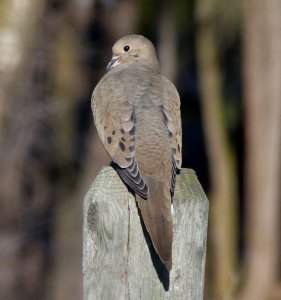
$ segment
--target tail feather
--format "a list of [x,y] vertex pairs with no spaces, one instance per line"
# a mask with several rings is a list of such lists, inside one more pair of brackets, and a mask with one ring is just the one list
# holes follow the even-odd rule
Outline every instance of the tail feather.
[[145,199],[136,194],[136,198],[144,223],[152,241],[154,247],[160,259],[165,266],[168,271],[170,271],[172,266],[172,251],[173,233],[173,229],[171,213],[171,200],[170,195],[168,198],[169,193],[165,192],[165,184],[150,177],[144,177],[145,181],[148,186],[149,190],[149,194],[148,199]]

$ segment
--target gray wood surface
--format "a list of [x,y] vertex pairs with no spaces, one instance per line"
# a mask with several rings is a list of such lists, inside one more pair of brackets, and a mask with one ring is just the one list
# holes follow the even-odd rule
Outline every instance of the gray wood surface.
[[131,299],[181,299],[196,300],[203,299],[204,278],[208,215],[208,201],[193,170],[183,168],[177,178],[176,190],[173,205],[174,240],[173,245],[173,265],[170,275],[161,263],[154,251],[147,233],[143,229],[134,197],[127,189],[118,176],[115,170],[108,166],[102,169],[84,199],[83,250],[84,300]]

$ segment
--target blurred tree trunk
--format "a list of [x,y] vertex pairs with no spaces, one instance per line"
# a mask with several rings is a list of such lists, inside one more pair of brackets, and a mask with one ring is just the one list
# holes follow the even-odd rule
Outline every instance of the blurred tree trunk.
[[107,10],[106,14],[107,16],[107,22],[105,22],[106,29],[106,33],[109,35],[110,39],[109,43],[110,49],[110,56],[111,54],[111,48],[116,40],[125,35],[132,34],[137,34],[136,29],[137,31],[139,21],[138,0],[115,0],[110,2],[112,3],[106,7],[106,1],[101,1],[104,5]]
[[[17,112],[21,118],[20,122],[21,128],[17,133],[17,146],[22,151],[17,157],[19,179],[18,202],[18,214],[20,239],[19,264],[16,290],[18,294],[17,298],[26,299],[46,299],[49,275],[53,264],[53,258],[52,254],[53,246],[55,208],[59,198],[58,183],[59,168],[58,151],[59,146],[55,142],[55,132],[52,97],[53,79],[51,75],[53,68],[53,47],[62,22],[62,2],[48,0],[36,27],[36,33],[30,44],[29,54],[26,58],[25,66],[16,79],[24,88],[17,90]],[[39,13],[35,10],[33,14]]]
[[246,282],[240,299],[270,299],[270,293],[276,282],[279,270],[280,252],[280,193],[281,171],[281,42],[281,4],[280,0],[260,0],[254,1],[250,0],[243,3],[244,27],[243,36],[245,109],[246,145],[246,167],[245,171],[246,181],[245,189],[246,197],[246,211],[245,220],[246,227],[245,276]]
[[216,16],[216,1],[210,1],[202,0],[197,2],[196,12],[198,28],[196,45],[201,91],[201,100],[202,112],[210,174],[211,188],[209,195],[210,199],[210,233],[209,237],[210,245],[208,256],[210,273],[208,279],[207,290],[207,295],[212,299],[225,299],[231,295],[233,287],[235,274],[237,266],[237,205],[238,201],[237,186],[236,161],[233,150],[231,147],[227,130],[227,123],[225,112],[223,93],[222,74],[219,61],[219,41],[217,37]]
[[[0,47],[1,51],[0,62],[0,157],[1,166],[0,173],[0,198],[6,199],[1,204],[1,222],[4,223],[8,220],[14,221],[13,211],[15,203],[15,199],[18,195],[18,189],[13,186],[17,180],[17,157],[21,150],[14,147],[16,136],[15,130],[18,131],[23,114],[18,108],[23,102],[20,96],[19,89],[24,90],[24,84],[19,78],[28,59],[27,57],[37,31],[37,26],[44,7],[44,1],[28,1],[20,2],[16,0],[3,0],[0,4]],[[30,19],[30,15],[35,16]]]
[[[0,76],[1,80],[0,91],[0,155],[1,167],[0,171],[1,231],[0,248],[1,256],[1,284],[0,299],[24,299],[44,295],[45,281],[48,270],[49,255],[48,251],[50,227],[47,219],[53,206],[45,201],[52,192],[48,193],[43,185],[52,181],[47,157],[40,162],[42,152],[49,152],[44,146],[39,149],[37,147],[41,140],[38,135],[42,138],[49,134],[43,124],[38,129],[32,126],[32,117],[36,116],[38,120],[42,114],[41,108],[36,115],[33,100],[41,93],[40,88],[28,89],[32,86],[31,81],[32,73],[30,67],[24,68],[29,59],[29,52],[32,47],[37,31],[37,26],[42,14],[46,1],[1,1],[0,8],[0,46],[1,50],[0,65]],[[31,140],[34,133],[36,142]],[[26,175],[32,174],[28,181]],[[38,197],[36,202],[34,197],[35,193]],[[41,174],[35,175],[39,169]],[[49,142],[47,136],[45,145]],[[47,175],[48,179],[43,177]]]
[[175,17],[175,11],[176,5],[175,1],[170,0],[166,0],[162,2],[162,6],[158,29],[159,39],[159,57],[161,69],[162,74],[174,83],[175,83],[176,79],[177,69],[177,35]]

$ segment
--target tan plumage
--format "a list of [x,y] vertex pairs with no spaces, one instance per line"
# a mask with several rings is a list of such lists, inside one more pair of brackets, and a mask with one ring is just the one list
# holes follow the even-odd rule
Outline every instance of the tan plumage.
[[160,74],[159,65],[154,48],[151,42],[143,36],[135,35],[129,35],[118,40],[113,47],[113,57],[108,66],[108,71],[95,88],[92,98],[92,107],[95,123],[100,139],[111,157],[118,173],[121,178],[136,194],[136,199],[145,225],[153,243],[155,250],[169,271],[172,265],[172,250],[173,230],[171,210],[171,201],[175,186],[176,170],[181,168],[181,153],[182,139],[180,109],[180,99],[174,86],[170,81]]

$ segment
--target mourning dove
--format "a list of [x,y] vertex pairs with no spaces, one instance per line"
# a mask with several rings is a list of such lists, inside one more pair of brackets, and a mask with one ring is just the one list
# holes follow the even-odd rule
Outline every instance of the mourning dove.
[[138,206],[146,228],[149,234],[155,249],[160,259],[169,272],[172,267],[172,252],[173,228],[171,207],[175,186],[177,168],[181,169],[181,159],[182,136],[180,110],[180,100],[177,90],[169,80],[160,74],[159,64],[153,44],[147,39],[140,35],[129,35],[119,39],[112,48],[113,56],[107,67],[108,71],[97,85],[93,93],[91,105],[98,134],[105,148],[112,159],[114,166],[122,180],[135,193]]

